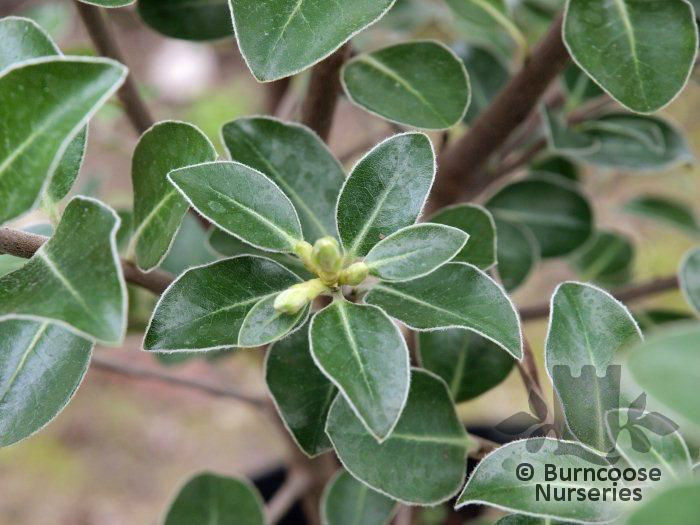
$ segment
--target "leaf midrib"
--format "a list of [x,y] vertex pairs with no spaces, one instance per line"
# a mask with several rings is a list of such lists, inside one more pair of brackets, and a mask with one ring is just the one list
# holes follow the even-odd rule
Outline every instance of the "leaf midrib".
[[645,90],[644,83],[639,66],[640,62],[637,52],[637,40],[627,7],[625,4],[625,0],[613,0],[614,5],[619,13],[626,31],[625,32],[632,56],[634,66],[635,74],[639,83],[640,94],[644,102],[645,106],[649,107],[648,97]]
[[38,328],[29,344],[23,354],[17,366],[10,377],[5,389],[0,396],[0,406],[3,403],[7,395],[10,391],[20,372],[24,366],[29,355],[36,347],[49,326],[49,322],[43,322]]
[[348,320],[343,302],[336,302],[342,327],[352,351],[353,356],[354,356],[360,369],[360,373],[367,389],[369,395],[372,401],[375,401],[376,397],[373,389],[366,374],[366,368],[359,351],[358,346]]

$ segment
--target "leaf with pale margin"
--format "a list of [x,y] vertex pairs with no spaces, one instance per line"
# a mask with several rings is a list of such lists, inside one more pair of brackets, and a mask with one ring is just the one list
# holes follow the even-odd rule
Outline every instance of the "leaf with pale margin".
[[535,160],[530,166],[530,173],[536,176],[542,173],[561,177],[566,180],[573,183],[579,182],[580,178],[580,170],[579,166],[569,159],[565,157],[556,155],[549,155]]
[[242,54],[249,68],[258,81],[266,82],[296,74],[327,57],[353,36],[378,20],[391,8],[396,0],[354,0],[350,3],[344,2],[329,2],[317,3],[304,0],[271,0],[264,2],[257,0],[229,0],[237,40]]
[[696,312],[700,314],[700,248],[695,248],[686,254],[683,259],[679,273],[680,287],[687,301],[693,308]]
[[305,267],[300,259],[294,255],[283,253],[266,252],[258,249],[250,245],[218,228],[213,227],[209,233],[208,242],[211,251],[217,254],[227,257],[242,255],[252,255],[270,258],[276,262],[287,268],[306,281],[317,277]]
[[499,220],[495,220],[497,235],[497,254],[498,264],[497,268],[499,277],[505,289],[510,292],[524,284],[539,260],[539,246],[533,233],[526,227],[520,224]]
[[179,168],[214,160],[216,156],[215,148],[203,133],[194,126],[183,122],[165,121],[153,126],[142,135],[135,149],[132,161],[132,181],[134,192],[134,232],[131,242],[139,268],[148,271],[158,266],[166,256],[188,208],[188,202],[167,180],[168,173]]
[[661,491],[651,495],[643,501],[641,505],[632,508],[631,513],[626,520],[626,525],[657,525],[661,523],[665,525],[686,525],[697,521],[698,502],[700,498],[700,480],[689,480],[684,482],[668,486]]
[[237,344],[241,326],[247,314],[261,299],[275,296],[301,280],[284,267],[266,258],[251,256],[241,256],[215,262],[188,270],[172,283],[163,294],[155,308],[144,339],[144,349],[150,351],[204,351],[231,347]]
[[585,101],[595,98],[604,94],[603,90],[582,70],[574,64],[571,64],[565,71],[561,78],[563,87],[565,88],[567,96],[566,105],[569,108],[579,107]]
[[266,117],[241,118],[226,124],[222,127],[222,139],[232,159],[261,172],[274,181],[293,203],[298,213],[305,239],[311,242],[325,236],[336,236],[335,209],[338,195],[345,179],[343,168],[320,138],[310,129],[299,124],[289,123]]
[[314,457],[330,449],[331,445],[324,430],[330,406],[337,393],[335,386],[326,378],[313,361],[310,351],[308,326],[305,326],[282,340],[275,342],[268,350],[265,363],[265,380],[281,419],[300,449],[308,456]]
[[137,0],[79,0],[80,2],[96,6],[108,8],[114,8],[123,7],[134,3]]
[[700,405],[697,401],[700,397],[700,383],[697,378],[697,372],[700,368],[700,327],[696,324],[686,323],[686,324],[660,331],[650,337],[629,354],[627,364],[633,378],[642,389],[674,413],[696,424],[700,424]]
[[31,209],[35,205],[42,191],[55,171],[64,153],[75,136],[102,104],[113,94],[123,81],[126,74],[126,68],[111,60],[94,58],[79,58],[45,57],[22,62],[9,67],[0,75],[0,135],[4,137],[0,144],[0,199],[7,204],[0,213],[0,224]]
[[[47,33],[31,19],[16,17],[8,17],[0,20],[0,72],[12,65],[23,61],[41,57],[61,55],[60,50]],[[68,146],[59,162],[46,190],[46,195],[51,201],[56,202],[64,198],[68,193],[79,173],[85,152],[87,137],[87,127],[78,133]]]
[[547,258],[562,256],[570,253],[587,241],[593,231],[593,212],[587,199],[576,187],[552,177],[538,176],[510,184],[499,191],[487,201],[486,206],[497,221],[505,221],[525,226],[533,233],[540,247],[542,257]]
[[425,129],[445,129],[454,126],[464,118],[470,101],[469,77],[462,61],[447,47],[436,41],[412,41],[398,44],[369,53],[360,54],[346,63],[341,73],[343,87],[351,102],[368,111],[390,121]]
[[470,331],[459,329],[450,329],[438,331],[417,333],[417,352],[421,366],[441,377],[446,383],[455,402],[460,403],[475,398],[499,384],[509,375],[515,363],[513,357],[496,344]]
[[700,234],[700,224],[696,218],[693,209],[683,202],[669,198],[652,195],[644,195],[633,198],[625,203],[622,209],[624,212],[648,218],[660,223],[676,228],[689,234],[696,236]]
[[75,197],[70,201],[54,234],[22,268],[0,279],[0,318],[40,319],[55,322],[82,336],[110,345],[119,345],[125,335],[127,302],[125,285],[116,248],[116,235],[119,225],[119,218],[113,210],[100,202],[86,197]]
[[659,110],[672,101],[686,84],[694,62],[698,46],[697,29],[692,8],[686,0],[567,0],[563,32],[564,41],[574,61],[616,100],[633,111],[644,113],[650,113]]
[[262,299],[251,308],[244,319],[238,335],[238,346],[247,348],[263,346],[282,338],[307,318],[309,313],[309,308],[303,308],[295,314],[288,314],[274,309],[275,296],[270,296]]
[[576,269],[582,281],[592,281],[607,285],[619,286],[629,280],[632,274],[634,258],[634,246],[628,237],[612,231],[598,231],[578,250],[572,255],[571,262],[572,267]]
[[552,297],[550,319],[545,346],[546,368],[562,406],[568,428],[583,443],[603,452],[608,452],[613,445],[605,429],[607,411],[621,407],[620,378],[613,368],[607,368],[613,365],[616,353],[642,340],[642,335],[635,321],[625,306],[608,293],[592,285],[572,282],[559,284]]
[[202,224],[195,215],[190,213],[184,215],[180,227],[175,236],[167,255],[160,264],[160,268],[174,275],[179,275],[184,271],[195,266],[198,266],[212,262],[218,258],[209,249],[207,242],[208,238],[208,233]]
[[462,328],[473,331],[493,341],[517,359],[522,359],[522,342],[519,318],[513,304],[502,288],[485,273],[474,266],[463,263],[448,263],[425,277],[406,282],[377,284],[364,298],[367,303],[376,305],[414,330],[429,330],[447,328]]
[[[575,481],[543,483],[546,463],[558,468],[570,469],[599,468],[608,466],[605,457],[585,446],[576,442],[560,441],[548,438],[532,438],[526,440],[516,441],[500,447],[482,459],[473,472],[456,504],[457,509],[470,504],[484,504],[512,512],[520,512],[535,516],[580,522],[606,522],[615,519],[620,513],[619,502],[585,499],[581,501],[575,497],[570,500],[560,501],[554,498],[536,497],[536,486],[558,490],[579,489],[586,491],[594,488],[600,491],[613,489],[613,482],[593,481]],[[516,477],[516,468],[524,462],[534,468],[532,481],[523,482]]]
[[201,523],[213,524],[226,523],[241,525],[265,525],[264,503],[256,488],[244,480],[207,472],[196,475],[189,479],[179,491],[169,508],[164,519],[164,525],[191,525]]
[[200,213],[217,226],[227,232],[260,249],[278,252],[292,252],[298,240],[303,238],[301,226],[293,204],[274,182],[258,171],[236,162],[212,162],[182,168],[172,172],[167,176],[171,182]]
[[40,322],[17,320],[0,321],[0,447],[11,445],[35,433],[51,421],[67,404],[76,392],[88,368],[92,350],[92,343],[46,321]]
[[312,357],[317,365],[330,381],[334,383],[368,431],[379,441],[383,441],[392,431],[404,408],[409,391],[410,371],[409,353],[404,338],[388,316],[377,307],[350,303],[342,299],[337,299],[313,317],[309,330]]
[[427,222],[447,225],[460,229],[469,235],[467,243],[462,249],[451,261],[455,262],[463,262],[472,264],[484,270],[491,268],[496,262],[496,229],[494,220],[490,212],[481,206],[470,204],[460,204],[442,208],[429,218]]
[[338,201],[336,214],[339,234],[343,245],[351,257],[366,255],[372,247],[382,239],[400,229],[414,224],[419,216],[432,186],[436,170],[435,155],[430,139],[422,133],[407,133],[392,137],[376,146],[358,162],[342,188]]
[[694,156],[687,142],[678,128],[667,121],[658,117],[620,113],[614,113],[581,123],[575,130],[594,140],[598,147],[592,152],[580,152],[575,156],[581,160],[598,166],[627,169],[642,173],[671,167],[683,162],[688,163],[693,161]]
[[519,514],[511,514],[500,519],[495,525],[570,525],[572,522],[565,522],[558,520],[553,520],[550,518],[543,518]]
[[581,156],[594,153],[601,147],[600,141],[589,135],[569,127],[563,120],[561,116],[545,105],[542,105],[541,111],[548,148],[553,152],[564,155]]
[[[691,459],[687,445],[675,424],[657,412],[648,412],[634,408],[623,410],[612,410],[607,413],[606,422],[606,429],[615,449],[630,466],[636,469],[649,469],[656,467],[660,469],[664,480],[676,480],[690,477],[692,468]],[[654,483],[647,480],[650,485]]]
[[386,525],[391,519],[397,507],[397,502],[373,490],[363,483],[354,478],[341,468],[325,487],[321,499],[321,517],[323,525]]
[[344,399],[338,395],[331,406],[326,429],[340,461],[349,473],[378,492],[408,504],[433,505],[449,499],[459,490],[463,480],[469,442],[467,434],[457,416],[453,402],[443,381],[429,372],[418,369],[412,369],[411,386],[406,406],[394,430],[383,443],[379,443],[370,435]]
[[465,232],[459,229],[444,225],[425,223],[421,223],[404,228],[390,235],[375,245],[369,252],[364,260],[372,274],[386,281],[404,281],[424,276],[453,259],[465,245],[469,237]]
[[137,9],[142,20],[149,26],[158,32],[170,37],[187,40],[202,41],[218,39],[233,36],[233,29],[227,0],[138,0]]
[[[28,260],[24,258],[2,253],[0,256],[0,277],[17,270],[26,264]],[[50,236],[53,234],[53,229],[51,225],[46,223],[38,223],[29,225],[21,230],[39,235]]]

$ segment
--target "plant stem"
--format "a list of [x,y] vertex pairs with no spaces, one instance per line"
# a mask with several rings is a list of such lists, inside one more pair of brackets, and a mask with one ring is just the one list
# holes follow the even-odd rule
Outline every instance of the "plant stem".
[[270,83],[266,85],[265,100],[265,112],[271,115],[275,115],[278,111],[282,102],[290,88],[291,84],[291,77],[287,77]]
[[477,194],[490,182],[490,178],[483,169],[492,154],[496,152],[514,131],[527,119],[550,84],[564,69],[569,61],[569,56],[562,40],[562,14],[555,18],[548,31],[519,71],[508,83],[499,95],[477,119],[469,132],[447,149],[440,159],[439,177],[436,181],[431,200],[431,211],[455,201],[457,197]]
[[[646,298],[648,296],[679,289],[679,281],[676,275],[669,276],[657,278],[638,284],[632,285],[612,291],[611,294],[618,300],[624,303]],[[529,321],[536,320],[548,317],[549,313],[549,303],[543,303],[537,305],[526,307],[520,309],[521,321]]]
[[306,96],[302,105],[302,123],[315,131],[324,142],[328,141],[338,99],[341,89],[340,70],[350,54],[351,46],[347,43],[321,62],[313,67]]
[[[23,258],[30,258],[48,238],[43,236],[8,228],[0,228],[0,253],[8,254]],[[173,282],[173,276],[166,272],[159,270],[155,270],[148,273],[141,272],[134,264],[128,261],[120,260],[125,280],[149,290],[159,296]]]
[[283,518],[289,509],[306,491],[310,487],[312,480],[308,470],[297,468],[293,468],[289,472],[286,480],[267,505],[265,511],[268,525],[274,525],[282,518]]
[[[124,57],[110,28],[100,8],[80,1],[74,0],[76,8],[96,48],[101,55],[115,60],[126,65]],[[153,125],[154,120],[140,95],[133,79],[133,74],[129,70],[129,74],[117,95],[124,107],[130,122],[139,135],[143,133]]]
[[167,384],[173,386],[194,390],[207,395],[232,399],[248,404],[257,408],[263,408],[267,405],[264,399],[253,396],[225,387],[193,379],[186,378],[154,369],[137,366],[121,362],[98,355],[94,355],[91,360],[91,367],[105,371],[140,380],[150,380]]

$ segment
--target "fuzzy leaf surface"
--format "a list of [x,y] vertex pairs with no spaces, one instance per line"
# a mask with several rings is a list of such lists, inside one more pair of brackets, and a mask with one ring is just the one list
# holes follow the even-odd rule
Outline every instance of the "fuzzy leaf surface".
[[373,490],[353,477],[347,472],[341,469],[328,483],[323,493],[321,504],[321,514],[324,525],[354,525],[360,523],[364,525],[385,525],[393,515],[397,505],[395,501]]
[[496,230],[494,220],[490,213],[484,208],[477,205],[467,204],[459,204],[441,209],[429,218],[429,223],[443,224],[460,229],[469,235],[467,243],[452,261],[457,262],[463,262],[472,264],[484,270],[493,266],[496,262]]
[[700,235],[700,224],[696,218],[693,209],[685,203],[668,198],[652,195],[641,195],[626,202],[622,208],[624,212],[637,215],[678,229],[692,235]]

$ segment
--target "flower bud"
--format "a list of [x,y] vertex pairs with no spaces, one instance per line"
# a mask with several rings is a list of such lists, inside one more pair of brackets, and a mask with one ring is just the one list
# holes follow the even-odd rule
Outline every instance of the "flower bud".
[[331,237],[325,237],[317,240],[313,248],[313,260],[320,270],[327,274],[332,274],[340,271],[342,267],[342,255],[337,240]]
[[301,260],[304,263],[305,267],[311,271],[314,271],[312,260],[313,246],[309,243],[305,241],[298,241],[294,248],[295,253]]
[[320,279],[313,279],[302,283],[296,284],[279,294],[276,298],[273,305],[276,310],[288,314],[295,314],[319,295],[328,289]]
[[350,265],[349,267],[342,271],[339,279],[340,283],[352,286],[356,286],[362,283],[367,277],[369,273],[369,267],[363,262],[357,262]]

